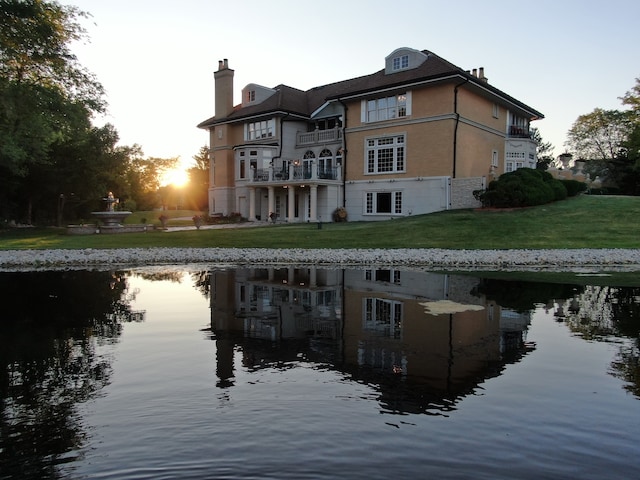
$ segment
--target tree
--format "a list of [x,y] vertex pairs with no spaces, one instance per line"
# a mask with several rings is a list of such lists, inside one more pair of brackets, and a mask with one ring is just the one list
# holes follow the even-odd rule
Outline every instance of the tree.
[[640,78],[635,78],[636,83],[633,88],[629,91],[622,97],[620,99],[623,105],[628,105],[630,108],[630,112],[634,115],[632,120],[636,126],[640,121]]
[[137,145],[129,149],[129,162],[127,174],[131,197],[136,203],[139,210],[151,210],[162,204],[162,200],[160,188],[160,180],[164,172],[175,167],[178,161],[178,157],[169,159],[155,158],[144,158],[141,148]]
[[596,108],[592,113],[579,116],[568,133],[567,145],[573,152],[575,157],[588,161],[585,170],[592,178],[599,176],[606,186],[620,188],[622,183],[627,183],[624,179],[629,173],[627,168],[628,158],[628,141],[633,130],[633,116],[630,111],[608,110]]
[[78,20],[88,15],[73,6],[63,6],[54,1],[36,0],[0,0],[0,213],[4,216],[14,213],[21,203],[27,202],[30,213],[33,199],[20,198],[20,192],[25,195],[28,176],[32,181],[40,177],[42,166],[53,165],[52,150],[56,147],[74,141],[74,134],[91,129],[90,120],[93,114],[103,112],[105,108],[103,88],[93,75],[82,67],[70,50],[70,43],[84,38],[85,32]]
[[536,127],[531,128],[532,135],[532,139],[536,142],[537,148],[537,163],[536,168],[542,170],[547,170],[550,165],[554,159],[553,154],[554,146],[549,142],[544,141],[540,132]]
[[593,112],[579,116],[569,131],[567,144],[573,152],[576,157],[590,160],[609,161],[615,158],[620,152],[631,131],[631,119],[629,112],[596,108]]
[[195,209],[202,210],[206,210],[208,206],[209,170],[210,172],[209,155],[209,149],[206,145],[201,147],[198,153],[192,157],[196,165],[188,170],[189,178],[189,194],[190,200]]

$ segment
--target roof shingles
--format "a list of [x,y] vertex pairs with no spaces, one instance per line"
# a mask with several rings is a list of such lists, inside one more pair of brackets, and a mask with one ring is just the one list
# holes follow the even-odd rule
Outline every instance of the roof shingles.
[[269,114],[277,111],[308,117],[327,101],[362,95],[379,90],[387,89],[412,84],[456,77],[477,85],[494,95],[499,97],[538,118],[543,118],[542,114],[498,89],[433,53],[426,50],[422,50],[429,58],[417,68],[405,70],[391,74],[386,74],[384,69],[371,74],[320,86],[304,91],[281,84],[275,87],[276,93],[259,104],[244,107],[240,106],[235,107],[230,115],[225,118],[210,118],[197,126],[201,128],[207,128],[216,124],[232,122],[251,117]]

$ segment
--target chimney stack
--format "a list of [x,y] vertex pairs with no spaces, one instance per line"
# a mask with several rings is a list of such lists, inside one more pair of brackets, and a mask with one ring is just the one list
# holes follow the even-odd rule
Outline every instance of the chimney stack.
[[484,67],[480,67],[479,70],[478,78],[483,81],[486,82],[488,82],[488,78],[486,77],[485,76],[484,71]]
[[475,77],[477,77],[477,70],[475,67],[472,71],[472,75]]
[[215,86],[215,117],[219,119],[227,117],[233,111],[233,84],[234,70],[230,69],[228,65],[228,59],[224,59],[218,62],[218,71],[214,72]]

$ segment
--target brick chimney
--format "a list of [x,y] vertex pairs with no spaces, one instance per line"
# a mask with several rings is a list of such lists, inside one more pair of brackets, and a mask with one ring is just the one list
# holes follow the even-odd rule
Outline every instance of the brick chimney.
[[214,72],[215,86],[215,118],[226,118],[233,110],[233,84],[234,70],[230,69],[228,65],[228,59],[219,60],[218,71]]

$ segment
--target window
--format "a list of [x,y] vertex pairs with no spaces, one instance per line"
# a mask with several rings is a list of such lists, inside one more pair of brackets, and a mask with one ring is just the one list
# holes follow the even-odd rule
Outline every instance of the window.
[[492,116],[495,118],[499,118],[499,105],[496,103],[493,104]]
[[247,102],[251,102],[255,101],[255,97],[256,91],[254,90],[248,90],[246,93],[247,97],[246,100]]
[[238,151],[237,174],[237,179],[249,179],[251,176],[256,174],[258,167],[258,157],[259,152],[256,150],[252,150],[248,151]]
[[401,338],[402,328],[402,303],[380,298],[365,298],[363,307],[364,324],[363,326],[365,330],[382,332],[390,337],[397,338]]
[[389,137],[384,137],[366,140],[366,173],[372,174],[379,173],[393,173],[405,171],[405,139],[404,135]]
[[511,172],[524,167],[524,162],[520,161],[507,161],[505,164],[505,171],[507,172]]
[[395,192],[366,192],[365,209],[365,213],[370,214],[402,214],[402,192],[397,191]]
[[409,56],[407,55],[403,55],[393,59],[393,69],[394,71],[408,68],[409,64]]
[[331,151],[327,149],[323,149],[319,154],[318,165],[318,173],[321,178],[330,178],[333,171],[333,156]]
[[492,151],[492,155],[491,166],[493,167],[497,167],[499,166],[499,162],[498,151],[494,150]]
[[376,270],[368,269],[364,271],[365,280],[369,281],[384,282],[389,283],[400,284],[401,271],[393,269],[378,269]]
[[365,102],[366,104],[366,114],[363,122],[373,122],[405,117],[409,115],[408,103],[409,105],[408,96],[405,92],[397,95],[393,96],[369,100]]
[[273,137],[275,133],[275,120],[273,119],[256,122],[245,124],[245,140],[255,140],[265,138]]

